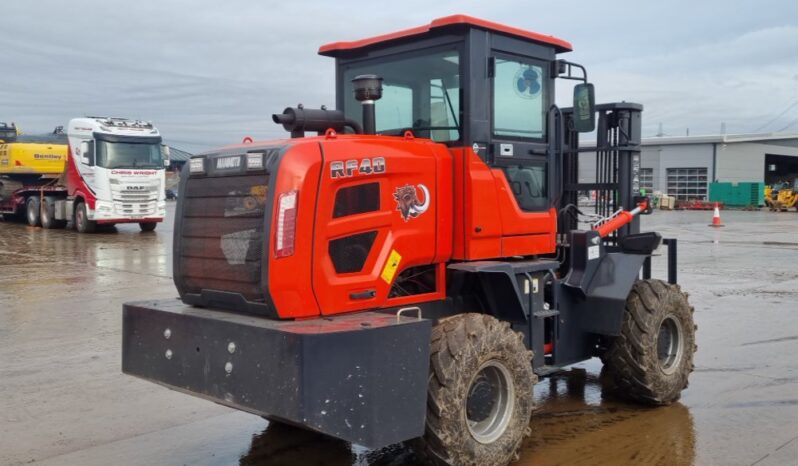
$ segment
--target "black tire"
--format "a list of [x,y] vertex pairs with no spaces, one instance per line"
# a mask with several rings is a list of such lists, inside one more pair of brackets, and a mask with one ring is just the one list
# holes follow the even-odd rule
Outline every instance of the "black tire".
[[41,226],[46,229],[64,228],[67,222],[64,220],[57,220],[55,217],[55,200],[51,197],[45,197],[44,202],[40,207],[40,212]]
[[[529,425],[533,404],[533,386],[537,380],[531,366],[532,352],[525,347],[521,335],[512,331],[508,323],[483,314],[463,314],[442,320],[432,331],[431,356],[425,435],[415,440],[413,446],[421,457],[429,463],[441,465],[505,465],[518,458],[523,438],[531,433]],[[504,398],[494,397],[495,393],[505,393]]]
[[74,223],[76,230],[80,233],[91,233],[95,232],[97,223],[88,219],[86,205],[84,202],[78,202],[75,207],[74,219]]
[[27,199],[26,205],[26,219],[29,226],[35,227],[41,225],[40,210],[40,199],[36,196],[32,196]]
[[140,222],[139,225],[142,232],[151,232],[155,230],[157,226],[157,222]]
[[688,378],[694,368],[693,357],[696,350],[695,337],[696,328],[693,318],[694,308],[689,304],[687,294],[681,291],[678,285],[671,285],[659,280],[643,280],[636,283],[628,296],[620,336],[611,339],[602,359],[605,365],[605,375],[612,387],[614,394],[641,403],[653,405],[667,405],[679,399],[682,391],[688,386]]

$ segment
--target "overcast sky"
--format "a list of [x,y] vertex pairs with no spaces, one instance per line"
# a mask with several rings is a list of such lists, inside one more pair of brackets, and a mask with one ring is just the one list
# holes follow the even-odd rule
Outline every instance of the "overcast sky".
[[0,121],[14,121],[27,133],[46,132],[76,116],[103,114],[153,120],[169,144],[191,151],[240,141],[245,134],[264,139],[286,134],[269,117],[289,105],[334,106],[333,59],[317,56],[318,45],[334,41],[356,39],[428,23],[432,18],[462,13],[560,37],[574,44],[574,51],[562,57],[587,65],[599,102],[623,100],[644,103],[644,136],[657,134],[659,122],[668,135],[717,133],[723,120],[729,133],[784,130],[798,132],[798,2],[794,0],[770,1],[544,1],[528,0],[376,2],[356,1],[234,1],[204,0],[118,1],[2,0],[0,18]]

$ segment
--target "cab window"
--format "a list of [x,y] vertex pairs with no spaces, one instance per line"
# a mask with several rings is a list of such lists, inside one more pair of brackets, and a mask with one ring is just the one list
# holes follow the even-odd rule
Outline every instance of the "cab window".
[[536,163],[532,162],[528,163],[503,167],[504,172],[513,194],[520,208],[525,211],[539,211],[548,209],[547,197],[546,166],[545,162]]
[[361,122],[362,112],[360,104],[354,99],[351,80],[360,74],[377,74],[383,78],[383,97],[375,103],[376,129],[379,134],[400,135],[406,130],[412,130],[416,136],[429,138],[441,142],[453,142],[461,139],[461,122],[460,55],[457,48],[393,56],[345,65],[342,80],[345,113],[348,118]]
[[545,125],[546,78],[543,67],[531,62],[499,57],[495,57],[495,72],[493,82],[493,131],[495,136],[515,137],[535,139],[543,139],[545,132]]

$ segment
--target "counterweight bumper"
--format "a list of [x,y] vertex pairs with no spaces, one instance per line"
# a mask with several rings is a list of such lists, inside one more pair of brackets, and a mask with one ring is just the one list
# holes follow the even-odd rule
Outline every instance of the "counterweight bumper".
[[372,312],[300,321],[280,321],[188,306],[177,300],[126,303],[123,307],[123,372],[231,407],[321,432],[347,441],[374,448],[421,436],[424,430],[431,327],[431,320]]

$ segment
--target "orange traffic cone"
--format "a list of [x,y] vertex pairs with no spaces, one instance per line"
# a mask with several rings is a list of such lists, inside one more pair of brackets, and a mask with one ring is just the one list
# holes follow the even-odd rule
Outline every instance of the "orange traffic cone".
[[724,227],[723,223],[722,225],[720,217],[719,206],[717,202],[715,202],[714,208],[714,212],[712,222],[713,223],[708,226],[715,227]]

